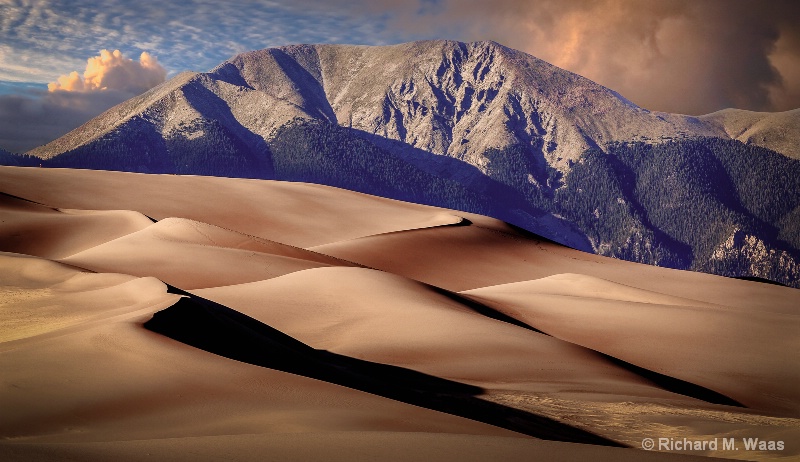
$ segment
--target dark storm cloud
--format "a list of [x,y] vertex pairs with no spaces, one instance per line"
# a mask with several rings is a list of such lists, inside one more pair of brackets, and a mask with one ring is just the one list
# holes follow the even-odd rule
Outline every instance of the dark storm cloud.
[[511,47],[522,50],[610,87],[637,103],[650,109],[694,114],[705,113],[728,107],[756,110],[786,110],[800,107],[800,1],[703,0],[648,1],[644,0],[493,0],[443,0],[426,9],[424,1],[413,5],[383,2],[384,8],[396,10],[392,26],[418,35],[439,36],[443,32],[467,40],[492,39]]
[[14,94],[0,95],[0,147],[13,152],[22,153],[53,140],[84,123],[108,108],[136,95],[130,93],[112,90],[108,91],[86,93],[61,91],[53,92],[43,90],[29,90],[22,94]]

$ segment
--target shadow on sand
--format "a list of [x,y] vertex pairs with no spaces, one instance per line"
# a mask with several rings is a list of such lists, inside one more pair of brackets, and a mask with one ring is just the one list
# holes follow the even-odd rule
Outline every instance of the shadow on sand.
[[483,400],[477,397],[484,392],[482,388],[436,377],[400,367],[366,361],[313,348],[263,323],[222,305],[171,287],[170,292],[185,295],[178,303],[157,313],[143,325],[147,329],[200,349],[238,361],[325,381],[414,405],[471,419],[542,439],[609,446],[625,447],[619,443],[545,417]]

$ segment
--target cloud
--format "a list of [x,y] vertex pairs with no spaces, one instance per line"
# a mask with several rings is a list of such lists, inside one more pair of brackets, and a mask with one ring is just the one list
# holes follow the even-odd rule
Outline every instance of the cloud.
[[392,43],[409,37],[386,30],[383,12],[375,10],[364,17],[365,8],[341,9],[318,0],[301,3],[262,0],[233,0],[222,2],[213,0],[145,1],[132,3],[128,0],[52,0],[16,1],[0,0],[0,81],[31,82],[45,83],[52,82],[67,69],[80,70],[86,58],[101,48],[119,47],[132,56],[145,51],[156,53],[162,65],[173,72],[186,70],[205,71],[239,52],[295,43],[354,43],[373,44]]
[[64,91],[74,91],[81,92],[115,90],[134,93],[141,93],[165,81],[167,73],[155,57],[146,52],[142,52],[138,62],[126,57],[118,50],[110,51],[105,49],[100,51],[100,55],[88,59],[87,64],[82,76],[76,71],[60,76],[57,81],[48,84],[49,92]]
[[[146,72],[156,60],[149,55],[116,67],[110,64],[123,60],[114,57],[113,51],[106,59],[102,53],[91,62],[85,60],[102,48],[120,47],[132,56],[147,51],[158,55],[160,65],[173,72],[188,70],[205,71],[240,52],[293,43],[346,42],[381,44],[400,40],[382,36],[385,21],[378,13],[369,18],[353,18],[350,11],[339,11],[322,2],[300,5],[264,0],[233,0],[221,3],[214,0],[184,0],[177,2],[139,2],[135,4],[127,0],[54,0],[14,1],[0,0],[0,107],[0,147],[17,152],[24,152],[64,134],[105,110],[153,85],[150,77],[164,78],[158,72],[131,75],[131,62]],[[47,82],[53,83],[54,92],[22,90],[22,85],[39,84],[43,90]],[[76,70],[63,76],[64,70]]]
[[63,135],[113,106],[133,97],[165,81],[167,72],[155,57],[146,52],[141,53],[138,62],[126,57],[118,50],[102,50],[99,55],[88,59],[83,75],[75,71],[61,76],[54,82],[47,85],[48,89],[24,87],[24,91],[0,95],[0,147],[18,153],[25,152]]
[[778,71],[782,79],[782,84],[770,86],[770,99],[774,110],[787,110],[800,107],[800,29],[796,25],[800,18],[790,18],[779,27],[780,35],[770,56],[770,62]]
[[[417,35],[440,36],[442,32],[468,40],[492,39],[511,47],[520,49],[568,70],[578,73],[618,91],[636,103],[653,110],[699,114],[730,107],[758,110],[785,110],[800,107],[800,28],[800,2],[785,0],[765,2],[750,0],[673,0],[669,2],[632,0],[576,0],[567,2],[559,0],[442,0],[433,8],[423,8],[428,2],[397,6],[391,26]],[[393,8],[390,2],[384,0],[385,8]],[[354,0],[339,0],[350,5]]]
[[107,109],[132,97],[131,93],[113,90],[90,92],[71,92],[65,91],[49,92],[41,88],[40,90],[29,90],[23,93],[0,95],[0,147],[13,152],[22,153],[51,141],[76,128]]
[[[291,3],[272,0],[183,0],[176,2],[132,2],[125,0],[62,0],[0,1],[0,82],[53,83],[60,91],[0,96],[0,146],[22,151],[51,140],[42,135],[58,136],[112,105],[151,86],[158,73],[145,71],[150,56],[136,60],[101,53],[93,64],[85,60],[102,48],[119,47],[134,56],[146,51],[157,53],[163,66],[175,72],[185,70],[205,71],[238,52],[294,43],[351,43],[376,45],[423,39],[444,38],[466,41],[490,39],[531,54],[608,86],[647,109],[694,114],[708,113],[728,106],[754,110],[786,110],[800,107],[800,19],[800,3],[795,0],[669,0],[407,0],[295,0]],[[67,69],[78,69],[73,73],[61,75]]]

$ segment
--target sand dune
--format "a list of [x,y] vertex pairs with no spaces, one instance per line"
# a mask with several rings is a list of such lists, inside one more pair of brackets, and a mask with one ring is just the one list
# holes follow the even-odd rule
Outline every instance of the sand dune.
[[[553,316],[568,333],[584,326],[588,333],[596,320],[569,305],[592,307],[593,301],[603,301],[608,324],[620,326],[613,336],[598,336],[594,344],[548,332],[556,338],[487,317],[470,309],[470,305],[435,288],[393,275],[360,268],[317,268],[254,283],[192,291],[253,317],[318,348],[366,360],[395,365],[483,387],[489,400],[553,417],[568,413],[586,416],[569,422],[633,445],[650,434],[676,435],[664,425],[665,418],[683,431],[677,435],[712,438],[707,429],[723,427],[733,418],[742,434],[755,434],[762,438],[782,436],[800,438],[800,420],[778,417],[767,420],[751,410],[703,402],[709,396],[733,397],[770,415],[795,416],[796,410],[781,408],[783,401],[797,402],[792,389],[797,368],[786,367],[796,346],[797,319],[773,319],[787,324],[775,330],[776,344],[753,352],[743,352],[754,345],[742,339],[732,353],[744,353],[743,360],[729,360],[719,354],[731,346],[723,341],[715,347],[706,346],[718,336],[718,327],[704,310],[721,310],[720,306],[654,293],[588,277],[562,275],[531,282],[565,294],[571,286],[579,288],[563,299],[526,292],[519,300],[537,300],[561,318]],[[633,337],[626,329],[647,318],[661,334],[651,336],[650,343],[635,342],[635,354],[612,347]],[[650,313],[671,307],[700,311],[689,320],[695,323],[692,332],[682,334],[680,326]],[[540,312],[525,317],[526,312],[488,299],[487,303],[537,328]],[[767,407],[740,390],[750,391],[761,384],[760,395],[774,397]],[[672,350],[679,361],[697,353],[686,368],[678,361],[665,364],[661,357],[671,358]],[[756,364],[761,353],[779,353],[776,359]],[[495,288],[467,291],[471,298],[485,301],[477,295]],[[665,379],[652,378],[660,374],[680,383],[665,388]],[[627,318],[613,314],[626,309],[637,310]],[[525,283],[507,285],[512,296]],[[631,363],[633,368],[615,361],[615,357]],[[749,376],[758,377],[758,383],[748,383]],[[505,286],[498,286],[496,291],[503,296]],[[589,350],[575,349],[575,345],[587,346]],[[626,403],[615,408],[606,403]],[[597,355],[596,350],[614,358]],[[678,409],[694,409],[690,414]],[[628,424],[634,428],[620,432]],[[645,336],[653,330],[642,329]]]
[[302,249],[261,239],[191,220],[175,218],[166,218],[139,231],[99,245],[59,260],[65,263],[100,272],[118,272],[141,276],[148,275],[156,277],[167,283],[186,289],[220,286],[270,278],[305,269],[322,266],[351,266],[348,262]]
[[400,462],[419,460],[481,462],[489,460],[527,461],[544,460],[556,462],[582,460],[611,460],[621,462],[635,462],[643,460],[658,462],[711,462],[720,459],[678,454],[650,452],[530,439],[427,432],[341,431],[322,432],[316,431],[311,433],[278,433],[221,435],[150,440],[75,443],[17,444],[0,445],[0,453],[5,455],[9,461],[25,460],[50,461],[74,460],[104,462],[108,460],[137,462],[146,459],[194,462],[198,460],[265,460],[314,462],[318,461],[349,462],[354,460]]
[[[209,460],[219,454],[239,459],[252,457],[256,449],[271,450],[295,460],[304,460],[305,454],[319,457],[327,446],[330,460],[369,460],[373,456],[390,458],[400,454],[451,457],[474,457],[475,452],[466,450],[475,444],[470,435],[483,435],[477,454],[505,454],[513,460],[527,460],[530,450],[538,448],[554,453],[584,449],[544,444],[486,424],[389,400],[348,388],[223,358],[162,337],[141,327],[155,312],[175,302],[175,295],[167,294],[164,285],[152,279],[148,290],[157,298],[145,301],[147,291],[137,290],[141,303],[106,312],[104,320],[93,319],[48,333],[0,345],[0,365],[5,372],[0,401],[4,412],[0,417],[0,452],[6,460],[62,460],[71,456],[84,460],[116,458],[127,460],[149,455]],[[75,286],[74,277],[87,274],[33,257],[8,256],[1,261],[24,258],[25,274],[12,273],[13,282],[28,291],[50,287],[55,275]],[[67,312],[74,309],[59,295],[56,302]],[[623,452],[606,451],[608,457],[634,457]],[[95,278],[122,278],[118,275],[88,274]],[[257,436],[260,443],[241,446]],[[16,267],[4,264],[4,271]],[[208,451],[196,452],[208,444]]]
[[[0,203],[3,219],[0,223],[0,250],[45,257],[92,271],[156,277],[165,282],[188,289],[226,285],[265,279],[307,268],[332,265],[347,266],[352,264],[335,258],[188,219],[170,218],[154,223],[141,213],[130,211],[86,211],[74,209],[55,209],[6,195],[0,195]],[[438,217],[434,217],[434,222],[442,220]]]
[[[308,184],[216,178],[0,167],[0,236],[0,457],[6,460],[139,460],[146,457],[174,460],[275,458],[279,460],[530,460],[533,454],[547,460],[709,460],[706,456],[764,460],[800,457],[800,397],[797,392],[800,291],[783,287],[634,264],[570,250],[493,219]],[[647,436],[697,439],[757,437],[788,442],[785,451],[700,451],[663,453],[607,447],[616,443],[638,448]]]
[[[263,456],[262,451],[286,456],[290,460],[308,460],[313,457],[335,460],[403,459],[414,456],[464,460],[502,455],[512,460],[529,460],[531,450],[569,459],[581,454],[598,454],[616,460],[641,460],[641,455],[619,449],[549,442],[515,437],[515,433],[470,420],[409,405],[337,385],[223,358],[163,337],[141,328],[154,312],[176,301],[163,285],[151,279],[150,291],[157,299],[108,312],[103,320],[94,319],[38,336],[0,344],[0,366],[4,371],[0,404],[5,411],[0,417],[0,452],[6,460],[62,460],[72,457],[82,460],[132,460],[147,456],[183,460],[211,460],[220,455],[238,460]],[[12,274],[15,284],[29,291],[50,287],[49,272],[72,278],[86,274],[57,264],[29,257],[7,256],[26,259],[26,275]],[[697,460],[690,457],[646,453],[648,460]],[[88,274],[96,278],[121,278],[117,275]],[[66,312],[74,308],[58,299]],[[139,290],[136,294],[142,299],[147,292]]]
[[55,209],[0,193],[0,213],[2,217],[0,224],[0,241],[3,251],[15,252],[55,259],[65,257],[124,235],[138,231],[152,224],[148,218],[134,211],[113,210],[97,211],[85,210]]
[[3,192],[42,203],[64,208],[99,210],[134,210],[156,219],[175,217],[192,219],[258,237],[300,247],[308,247],[370,235],[430,226],[438,222],[443,210],[314,184],[192,176],[158,175],[83,170],[24,168],[0,166]]
[[[800,314],[796,309],[779,312],[766,312],[711,305],[636,289],[585,275],[565,274],[542,279],[472,290],[464,293],[561,339],[593,349],[650,369],[716,390],[752,408],[795,414],[800,413],[800,368],[786,366],[794,361],[795,353],[800,350],[800,339],[797,334],[800,326]],[[797,290],[778,287],[774,291],[792,297]],[[752,341],[766,338],[770,341]]]
[[583,298],[653,304],[702,307],[721,307],[714,304],[698,300],[641,289],[610,281],[596,277],[573,273],[563,273],[534,280],[476,289],[464,293],[480,295],[481,293],[494,291],[502,294],[551,295],[569,296]]
[[[236,434],[368,430],[498,435],[513,436],[510,432],[480,423],[403,404],[307,378],[232,361],[162,337],[141,327],[154,313],[175,303],[179,296],[167,293],[165,285],[151,278],[132,290],[123,284],[97,290],[98,281],[76,282],[74,278],[120,279],[119,275],[87,274],[35,258],[3,255],[3,281],[10,270],[14,285],[21,293],[35,294],[37,290],[52,290],[49,302],[53,312],[42,314],[34,302],[15,304],[15,309],[36,313],[57,324],[62,314],[73,315],[76,309],[92,309],[75,306],[73,295],[82,285],[91,288],[81,301],[103,300],[105,319],[88,318],[59,329],[0,344],[0,367],[4,371],[0,407],[0,432],[8,443],[30,444],[32,440],[42,443],[108,441]],[[70,291],[53,289],[53,280],[68,282]],[[113,300],[126,301],[130,298],[137,303],[112,305]],[[25,275],[13,271],[22,264]]]
[[361,238],[311,247],[309,249],[456,291],[461,291],[514,282],[528,281],[561,274],[577,273],[644,290],[652,296],[679,297],[696,302],[755,310],[795,313],[800,305],[800,296],[794,290],[779,290],[771,285],[722,277],[701,273],[674,270],[627,262],[585,253],[564,247],[490,218],[457,212],[471,221],[473,225],[441,227],[397,233],[367,236]]
[[479,387],[401,367],[357,358],[314,348],[264,323],[215,302],[189,294],[178,303],[156,314],[144,324],[145,328],[181,342],[233,360],[316,379],[422,407],[476,420],[534,437],[552,440],[618,447],[619,443],[557,420],[482,399],[485,390]]
[[0,344],[38,336],[97,318],[103,318],[123,310],[135,309],[148,305],[168,306],[176,300],[176,296],[167,294],[163,283],[153,278],[140,278],[119,274],[99,274],[83,272],[51,261],[23,255],[0,252]]
[[[371,361],[406,367],[436,376],[485,387],[501,383],[508,387],[559,392],[566,390],[636,396],[643,395],[666,399],[672,396],[646,384],[638,377],[603,361],[595,353],[524,328],[488,318],[429,286],[394,275],[362,268],[319,268],[290,274],[266,281],[226,287],[197,290],[193,293],[220,303],[274,327],[316,348]],[[297,293],[297,286],[306,288],[302,293]]]

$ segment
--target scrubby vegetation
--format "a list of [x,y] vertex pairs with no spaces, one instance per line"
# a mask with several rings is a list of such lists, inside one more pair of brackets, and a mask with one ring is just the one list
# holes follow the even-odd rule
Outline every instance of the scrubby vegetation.
[[663,266],[682,268],[687,267],[692,258],[691,247],[673,239],[652,225],[632,189],[633,175],[600,150],[588,150],[572,168],[565,179],[565,184],[555,191],[554,198],[549,205],[553,212],[560,214],[586,232],[600,253],[628,260],[646,262]]
[[656,143],[614,143],[604,151],[599,148],[587,150],[564,176],[542,162],[542,156],[521,146],[488,150],[485,157],[490,161],[485,174],[522,193],[532,206],[565,218],[586,234],[598,253],[628,260],[726,275],[766,278],[797,286],[800,272],[800,162],[763,148],[716,137]]
[[[554,205],[557,210],[614,248],[623,247],[639,222],[653,230],[659,248],[666,247],[678,256],[691,255],[688,268],[734,276],[760,276],[791,283],[787,274],[800,260],[797,250],[800,246],[797,215],[800,204],[800,163],[764,148],[746,145],[738,141],[713,138],[703,138],[652,145],[641,143],[618,144],[610,146],[607,154],[597,150],[588,151],[566,178],[566,185],[557,192]],[[742,245],[752,247],[745,255],[741,251]],[[774,268],[767,268],[766,261],[772,261]],[[593,215],[604,217],[593,222]]]
[[260,178],[319,183],[392,198],[494,216],[529,229],[535,228],[535,217],[547,213],[562,217],[585,235],[598,253],[628,260],[732,276],[766,278],[796,287],[800,281],[800,162],[769,150],[732,140],[705,138],[660,143],[619,143],[586,151],[564,175],[546,163],[542,152],[528,145],[486,150],[484,171],[456,159],[442,157],[393,141],[324,121],[297,119],[279,128],[268,144],[239,137],[215,119],[199,119],[162,137],[147,119],[125,125],[125,131],[113,131],[84,146],[46,161],[33,157],[0,152],[0,163],[7,165],[61,167]]
[[325,122],[302,120],[296,120],[279,128],[270,144],[276,179],[319,183],[401,200],[453,208],[478,213],[491,214],[493,209],[488,200],[455,181],[435,176],[357,136],[349,129]]
[[32,166],[38,166],[41,164],[42,160],[36,157],[24,154],[18,154],[0,149],[0,165],[29,167]]
[[133,123],[125,124],[119,129],[110,132],[79,148],[46,160],[24,155],[0,154],[0,165],[35,166],[124,171],[143,173],[161,173],[256,178],[270,178],[272,173],[269,151],[265,143],[255,147],[247,144],[216,120],[198,119],[190,126],[183,126],[164,138],[150,121],[141,118]]

